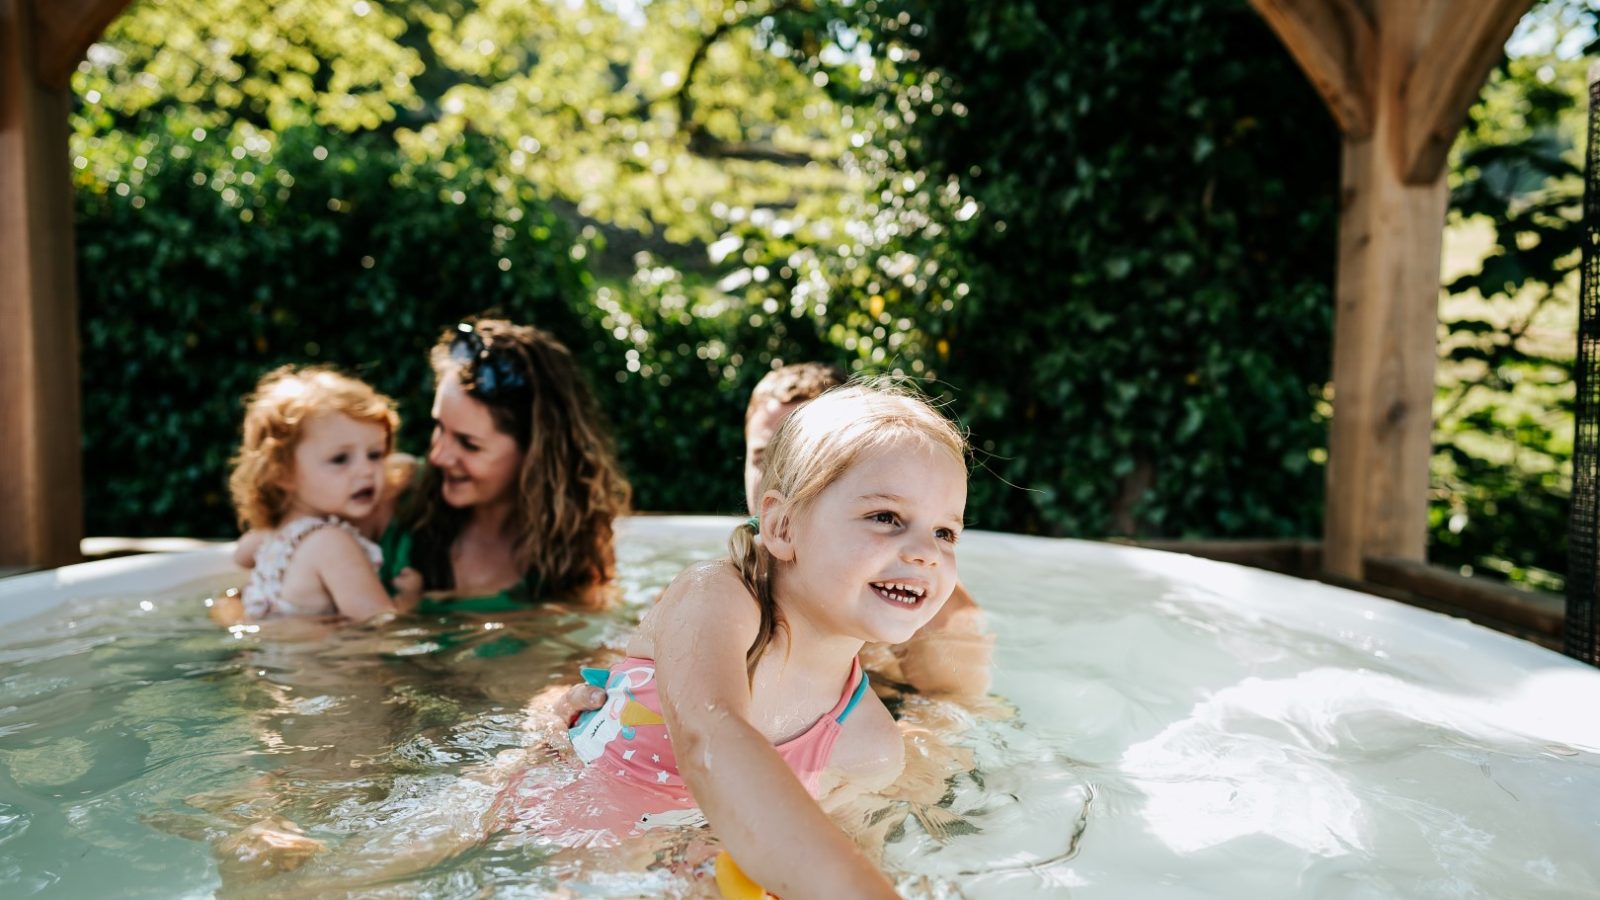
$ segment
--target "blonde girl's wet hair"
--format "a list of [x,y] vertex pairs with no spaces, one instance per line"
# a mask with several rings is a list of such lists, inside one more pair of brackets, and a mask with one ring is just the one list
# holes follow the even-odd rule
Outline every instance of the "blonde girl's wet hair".
[[293,472],[294,453],[311,419],[337,413],[385,429],[385,453],[391,452],[399,422],[392,400],[361,381],[326,367],[282,366],[264,375],[244,402],[246,409],[239,450],[233,459],[229,488],[240,526],[249,529],[273,529],[280,525],[292,499],[286,484]]
[[[857,380],[827,391],[786,417],[766,450],[766,466],[757,490],[758,498],[773,490],[786,497],[788,517],[801,513],[865,454],[907,437],[945,450],[965,465],[968,444],[959,429],[910,386],[887,379]],[[735,528],[730,538],[730,558],[760,609],[760,626],[747,654],[747,673],[753,677],[755,666],[783,624],[773,591],[775,560],[759,539],[755,522],[746,522]]]

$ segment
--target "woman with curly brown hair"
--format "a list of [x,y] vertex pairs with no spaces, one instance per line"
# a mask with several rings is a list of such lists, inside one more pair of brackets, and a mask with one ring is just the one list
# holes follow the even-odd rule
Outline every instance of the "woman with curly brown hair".
[[426,461],[382,536],[385,580],[409,566],[419,570],[429,593],[445,592],[451,599],[425,601],[423,611],[495,612],[513,609],[538,598],[570,599],[590,608],[605,605],[604,587],[614,576],[613,524],[628,509],[631,490],[619,468],[596,405],[569,350],[547,332],[503,320],[485,319],[461,323],[443,335],[429,356],[438,382],[433,407],[434,430]]

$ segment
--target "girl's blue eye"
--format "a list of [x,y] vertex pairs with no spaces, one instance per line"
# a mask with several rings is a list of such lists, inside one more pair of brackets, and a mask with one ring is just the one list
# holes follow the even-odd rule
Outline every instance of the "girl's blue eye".
[[331,462],[336,465],[342,465],[348,461],[348,454],[341,453],[334,456],[331,460]]
[[954,544],[959,540],[959,534],[952,529],[944,528],[936,530],[936,536],[941,540]]
[[872,521],[880,524],[891,525],[897,524],[898,518],[893,512],[879,512],[872,515]]
[[368,452],[367,458],[371,461],[378,461],[382,459],[383,455],[382,451],[374,450]]

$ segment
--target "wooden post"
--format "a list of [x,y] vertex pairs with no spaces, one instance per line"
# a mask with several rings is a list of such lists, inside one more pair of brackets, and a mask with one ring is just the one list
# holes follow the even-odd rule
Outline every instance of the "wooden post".
[[1334,417],[1330,427],[1322,567],[1331,575],[1361,580],[1367,558],[1425,561],[1440,262],[1447,192],[1443,174],[1447,151],[1529,0],[1251,0],[1319,90],[1344,133],[1333,368]]
[[29,0],[0,0],[0,566],[50,566],[76,561],[83,529],[78,341],[73,212],[67,142],[70,95],[64,87],[46,88],[36,80],[35,28]]
[[[1390,147],[1395,146],[1407,115],[1397,90],[1378,90],[1373,107],[1374,132],[1366,138],[1344,138],[1333,344],[1333,415],[1329,435],[1323,565],[1326,572],[1354,579],[1363,578],[1363,559],[1372,556],[1422,561],[1426,558],[1427,513],[1442,241],[1448,195],[1442,170],[1419,186],[1403,182]],[[1384,41],[1378,65],[1379,86],[1404,76],[1406,54]]]
[[0,0],[0,566],[52,566],[77,561],[83,529],[78,321],[72,191],[67,139],[71,73],[90,44],[131,0]]

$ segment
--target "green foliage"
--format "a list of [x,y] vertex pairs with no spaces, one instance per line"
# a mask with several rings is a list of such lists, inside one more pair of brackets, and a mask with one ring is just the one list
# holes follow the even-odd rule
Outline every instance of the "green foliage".
[[448,161],[423,165],[407,163],[385,142],[305,124],[272,135],[242,124],[227,132],[207,133],[175,114],[141,134],[80,135],[78,197],[87,509],[91,532],[219,535],[233,532],[224,480],[242,416],[241,397],[264,371],[285,362],[328,362],[354,371],[402,403],[402,447],[420,451],[427,445],[428,413],[426,350],[443,329],[468,314],[497,306],[515,318],[540,323],[579,348],[595,342],[594,328],[568,300],[586,290],[586,275],[569,257],[571,240],[561,223],[538,201],[511,203],[485,183],[482,143],[462,142]]
[[743,506],[743,438],[740,426],[749,393],[774,359],[819,359],[832,353],[812,321],[771,319],[748,305],[672,268],[643,260],[630,282],[604,285],[594,293],[601,326],[617,341],[594,363],[597,383],[615,417],[620,455],[634,483],[638,506],[649,511],[736,511]]
[[1574,34],[1592,30],[1600,15],[1573,2],[1548,2],[1523,25],[1545,32],[1544,46],[1509,60],[1492,76],[1455,151],[1452,179],[1451,236],[1472,262],[1446,285],[1436,420],[1430,555],[1433,561],[1549,590],[1561,590],[1565,579],[1568,499],[1570,492],[1574,392],[1572,380],[1580,252],[1585,60],[1558,54],[1555,48]]
[[201,5],[173,0],[143,0],[115,21],[84,67],[79,93],[133,125],[141,115],[180,107],[212,128],[243,120],[265,128],[283,128],[311,117],[318,123],[346,130],[375,128],[394,119],[397,111],[419,105],[410,80],[424,71],[419,53],[397,41],[408,24],[381,4],[360,0],[294,0],[272,4],[253,0],[207,0]]
[[79,79],[80,218],[92,531],[224,533],[221,484],[243,390],[274,363],[318,358],[353,367],[406,404],[406,447],[419,448],[426,417],[423,348],[454,318],[492,306],[555,331],[588,362],[644,509],[733,509],[739,504],[739,419],[747,389],[774,363],[814,357],[937,379],[982,451],[971,507],[976,525],[1056,534],[1247,535],[1315,533],[1320,517],[1323,382],[1327,377],[1337,140],[1320,102],[1259,18],[1237,0],[1175,0],[1046,6],[1032,2],[662,0],[637,6],[468,0],[403,4],[142,0],[115,26]]
[[858,243],[832,265],[839,294],[829,304],[867,313],[851,346],[862,361],[938,375],[973,434],[988,473],[974,480],[971,508],[981,526],[1073,535],[1294,535],[1319,530],[1325,425],[1317,409],[1328,370],[1337,139],[1322,106],[1264,24],[1242,4],[1209,0],[1148,0],[1137,5],[925,2],[863,4],[856,28],[879,36],[887,60],[858,102],[876,105],[859,165],[876,183],[878,203],[851,233]]

